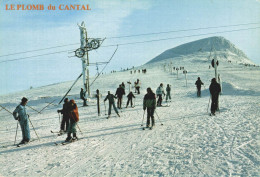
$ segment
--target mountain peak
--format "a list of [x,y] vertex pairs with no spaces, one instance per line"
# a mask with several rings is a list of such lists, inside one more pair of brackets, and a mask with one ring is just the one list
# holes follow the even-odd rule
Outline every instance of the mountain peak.
[[183,44],[174,48],[169,49],[165,51],[148,62],[147,64],[150,63],[158,62],[166,59],[179,57],[184,55],[199,54],[197,53],[208,52],[220,51],[225,52],[230,52],[243,58],[248,59],[246,55],[233,44],[228,40],[221,36],[213,36],[215,37],[210,37]]

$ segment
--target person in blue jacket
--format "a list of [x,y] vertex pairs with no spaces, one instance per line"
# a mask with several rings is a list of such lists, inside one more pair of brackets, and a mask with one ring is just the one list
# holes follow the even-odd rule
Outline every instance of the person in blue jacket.
[[20,144],[25,144],[29,142],[30,140],[30,135],[29,122],[29,118],[26,112],[26,108],[25,107],[28,101],[28,99],[24,97],[23,97],[20,104],[17,106],[13,113],[13,116],[15,120],[18,120],[22,131],[22,136],[23,138]]

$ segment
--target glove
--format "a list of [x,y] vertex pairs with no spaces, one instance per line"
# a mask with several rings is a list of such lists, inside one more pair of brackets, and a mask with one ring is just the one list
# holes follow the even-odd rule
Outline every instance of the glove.
[[56,111],[59,113],[62,111],[58,110]]

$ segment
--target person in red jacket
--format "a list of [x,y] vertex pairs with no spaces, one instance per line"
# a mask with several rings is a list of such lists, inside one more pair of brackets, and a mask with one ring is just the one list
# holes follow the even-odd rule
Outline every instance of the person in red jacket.
[[[69,106],[69,125],[67,137],[65,141],[67,142],[71,141],[76,140],[78,139],[76,135],[76,127],[77,123],[79,120],[79,116],[78,109],[77,105],[73,99],[71,101],[70,99]],[[71,133],[73,134],[73,138],[71,137]]]

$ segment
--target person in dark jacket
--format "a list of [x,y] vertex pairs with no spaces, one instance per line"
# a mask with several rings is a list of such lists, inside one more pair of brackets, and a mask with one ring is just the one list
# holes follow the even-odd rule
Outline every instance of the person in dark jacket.
[[171,100],[171,88],[169,84],[167,84],[166,91],[166,102],[169,100],[167,99]]
[[88,106],[86,102],[86,97],[85,99],[86,93],[87,92],[84,92],[83,88],[81,88],[80,95],[80,97],[83,101],[83,106]]
[[64,101],[63,108],[62,110],[58,110],[57,112],[62,114],[63,115],[61,123],[60,132],[61,134],[65,132],[67,132],[67,131],[69,127],[69,102],[68,98],[65,98]]
[[[69,116],[69,125],[67,137],[65,141],[67,142],[76,140],[78,139],[76,135],[77,130],[76,129],[77,123],[79,120],[79,116],[78,109],[77,105],[74,100],[70,100],[68,104]],[[71,137],[71,133],[73,134],[73,138]]]
[[22,140],[19,144],[25,144],[29,142],[30,141],[30,137],[29,120],[29,115],[27,115],[26,109],[25,107],[28,101],[28,99],[24,97],[23,97],[20,104],[19,104],[13,112],[13,116],[15,120],[18,120],[22,131],[22,135],[23,139]]
[[156,108],[156,97],[154,93],[153,92],[150,87],[148,88],[147,89],[147,93],[144,97],[143,102],[143,110],[145,111],[147,107],[147,122],[146,127],[148,128],[150,125],[150,118],[152,122],[152,128],[155,124],[154,117],[154,112]]
[[218,103],[219,95],[221,91],[221,88],[219,83],[217,83],[215,78],[214,77],[211,81],[211,85],[210,85],[209,89],[211,96],[212,101],[211,106],[211,115],[215,115],[215,113],[218,108]]
[[115,105],[114,98],[118,98],[109,92],[111,91],[108,91],[108,94],[104,100],[104,102],[107,100],[109,100],[109,103],[108,116],[109,119],[111,112],[111,108],[113,105],[114,110],[117,114],[119,116],[120,118],[120,116],[117,109]]
[[205,85],[204,84],[200,79],[200,77],[198,77],[197,82],[196,80],[195,84],[197,88],[197,97],[201,97],[201,85]]
[[128,98],[126,108],[128,107],[129,103],[130,101],[131,103],[131,107],[133,107],[132,98],[135,98],[134,94],[131,92],[127,95]]
[[137,95],[138,94],[140,94],[140,89],[141,83],[139,79],[137,79],[136,84]]
[[119,86],[116,91],[116,92],[115,96],[116,95],[118,99],[117,106],[117,108],[122,109],[122,99],[124,94],[125,96],[125,91],[122,87],[122,85],[119,85]]

